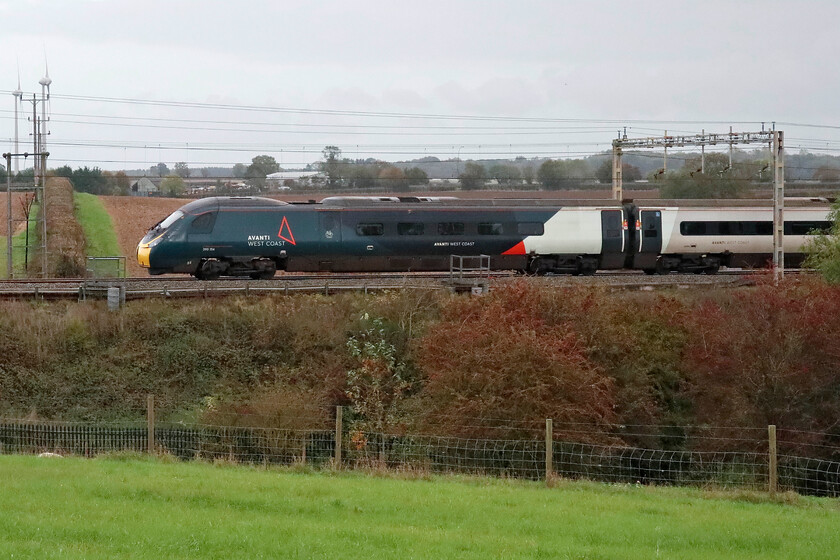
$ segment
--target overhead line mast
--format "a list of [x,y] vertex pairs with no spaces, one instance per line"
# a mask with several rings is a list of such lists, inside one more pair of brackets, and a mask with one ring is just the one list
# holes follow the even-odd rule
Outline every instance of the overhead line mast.
[[731,127],[729,133],[703,133],[694,135],[668,135],[666,131],[663,137],[631,138],[626,137],[626,131],[613,140],[613,165],[612,186],[613,198],[621,201],[623,197],[622,172],[622,156],[625,149],[663,148],[667,158],[667,149],[675,147],[700,146],[704,158],[705,146],[718,145],[730,145],[730,169],[732,146],[736,144],[768,144],[772,153],[774,173],[773,248],[773,260],[774,280],[777,284],[784,276],[784,250],[783,246],[784,228],[784,132],[775,130],[775,122],[772,130],[762,130],[758,132],[732,132]]

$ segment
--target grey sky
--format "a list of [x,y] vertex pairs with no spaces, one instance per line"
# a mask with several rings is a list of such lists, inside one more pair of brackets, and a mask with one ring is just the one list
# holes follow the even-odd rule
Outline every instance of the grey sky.
[[[623,122],[635,136],[661,134],[661,130],[685,132],[743,130],[758,129],[761,121],[783,121],[792,150],[802,146],[840,152],[840,118],[838,56],[840,52],[840,2],[703,1],[693,2],[436,1],[412,2],[376,1],[100,1],[0,0],[2,71],[0,114],[0,137],[6,149],[13,134],[11,90],[17,85],[16,56],[19,60],[22,90],[38,92],[46,48],[52,82],[51,165],[98,165],[106,169],[135,168],[186,160],[193,166],[246,162],[259,153],[272,153],[288,167],[315,160],[324,144],[336,144],[350,157],[380,157],[393,160],[425,155],[473,157],[516,155],[561,157],[604,150]],[[397,113],[583,119],[579,122],[442,120],[159,106],[86,101],[64,96],[152,100],[282,108]],[[801,128],[788,123],[818,124],[825,128]]]

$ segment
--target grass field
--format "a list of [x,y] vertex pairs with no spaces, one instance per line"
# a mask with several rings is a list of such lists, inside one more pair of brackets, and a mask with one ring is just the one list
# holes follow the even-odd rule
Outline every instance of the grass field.
[[74,200],[76,216],[84,231],[87,244],[87,255],[96,257],[107,256],[119,256],[121,253],[112,221],[110,216],[97,196],[91,194],[74,192]]
[[836,501],[788,497],[788,503],[771,502],[755,495],[715,494],[699,490],[600,485],[589,483],[560,483],[550,490],[537,483],[491,479],[406,479],[354,474],[311,473],[192,463],[172,463],[138,458],[112,459],[47,459],[25,456],[0,456],[0,558],[365,558],[585,558],[589,559],[710,558],[837,558],[840,553],[840,507]]
[[[27,237],[27,232],[23,231],[13,236],[13,250],[12,255],[13,269],[15,276],[24,274],[27,256],[25,249]],[[38,243],[38,224],[35,219],[39,210],[39,205],[35,202],[31,208],[31,220],[27,225],[30,248],[28,258],[31,263],[33,260]],[[4,235],[0,237],[0,277],[6,277],[7,273],[7,237]],[[5,232],[5,222],[2,226]]]
[[76,217],[84,232],[86,243],[86,255],[90,257],[113,257],[122,255],[112,220],[98,196],[90,194],[74,192],[74,203]]

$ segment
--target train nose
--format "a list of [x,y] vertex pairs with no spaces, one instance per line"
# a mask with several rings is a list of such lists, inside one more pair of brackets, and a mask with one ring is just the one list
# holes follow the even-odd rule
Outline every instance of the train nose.
[[142,244],[142,243],[138,245],[137,252],[137,259],[140,266],[146,268],[150,268],[149,257],[151,249],[148,244]]

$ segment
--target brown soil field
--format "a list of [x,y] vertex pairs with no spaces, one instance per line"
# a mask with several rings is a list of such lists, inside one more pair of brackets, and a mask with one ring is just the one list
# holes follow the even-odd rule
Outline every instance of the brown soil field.
[[[7,224],[8,210],[7,212],[8,201],[6,191],[0,194],[0,237],[5,237],[7,232]],[[14,220],[23,220],[24,216],[23,209],[21,205],[25,193],[12,191],[12,216]],[[21,222],[17,222],[12,225],[15,229],[15,234],[23,231],[25,227],[25,223]]]
[[101,196],[100,200],[111,217],[122,254],[127,257],[126,261],[127,275],[131,277],[142,276],[147,276],[146,270],[139,266],[135,257],[137,245],[148,229],[177,209],[190,201],[186,199],[133,197],[123,196]]

